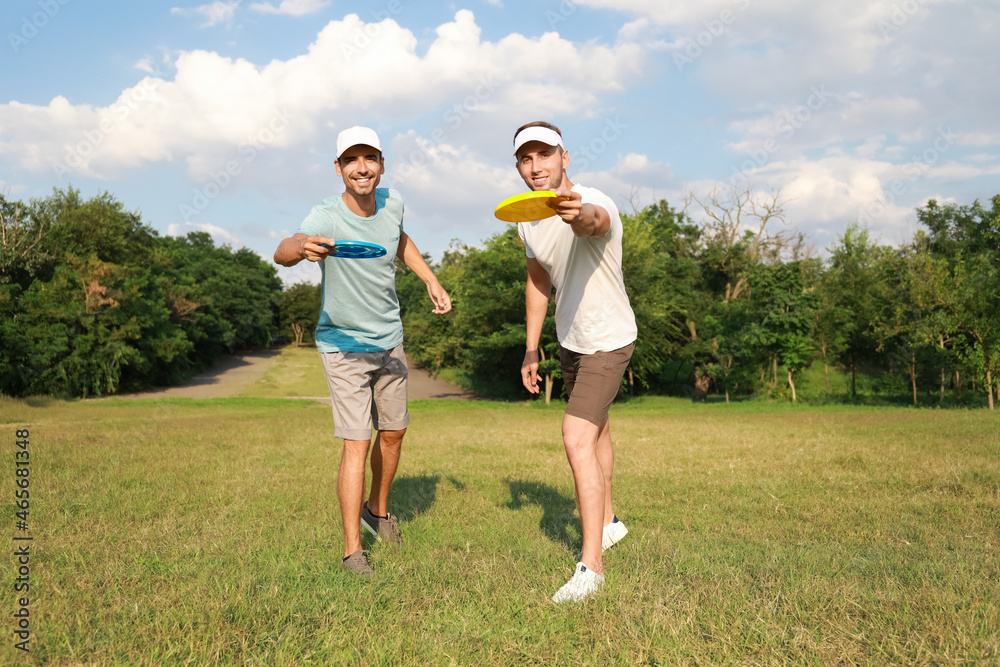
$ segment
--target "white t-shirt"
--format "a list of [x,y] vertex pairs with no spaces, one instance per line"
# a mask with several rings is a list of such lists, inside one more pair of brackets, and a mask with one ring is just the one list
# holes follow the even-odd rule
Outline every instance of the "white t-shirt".
[[611,222],[608,232],[601,238],[575,236],[570,226],[557,216],[538,221],[518,224],[518,231],[529,258],[535,258],[549,274],[556,291],[555,299],[556,307],[555,318],[558,340],[563,347],[578,353],[591,354],[600,351],[612,351],[636,341],[637,329],[622,277],[622,245],[623,227],[617,208],[609,197],[598,190],[577,184],[571,189],[581,194],[583,202],[600,206],[608,212]]

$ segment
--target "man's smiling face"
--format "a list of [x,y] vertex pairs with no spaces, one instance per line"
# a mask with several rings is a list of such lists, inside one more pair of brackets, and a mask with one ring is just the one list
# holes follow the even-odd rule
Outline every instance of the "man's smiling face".
[[517,158],[517,168],[523,180],[533,191],[546,190],[557,190],[563,181],[565,170],[569,163],[569,154],[559,146],[552,146],[539,141],[529,141],[518,150]]
[[342,177],[346,188],[356,197],[366,197],[373,194],[384,171],[384,160],[380,151],[373,147],[359,144],[351,147],[344,151],[336,163],[336,173]]

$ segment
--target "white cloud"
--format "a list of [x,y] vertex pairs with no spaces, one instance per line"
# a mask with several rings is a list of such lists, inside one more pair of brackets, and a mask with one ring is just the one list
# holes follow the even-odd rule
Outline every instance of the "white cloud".
[[291,267],[276,266],[278,277],[286,288],[298,283],[320,284],[322,275],[319,266],[315,263],[307,261],[303,261]]
[[965,134],[959,138],[957,143],[960,145],[979,147],[1000,145],[1000,134],[994,134],[979,132],[971,132]]
[[788,223],[821,247],[829,247],[848,224],[856,222],[869,229],[887,243],[898,245],[911,239],[916,227],[914,209],[927,199],[920,194],[927,190],[930,179],[964,177],[985,174],[987,169],[975,174],[946,165],[896,164],[855,155],[836,155],[811,160],[804,157],[770,163],[749,174],[747,178],[729,182],[707,181],[688,183],[686,189],[702,195],[715,187],[727,188],[733,185],[759,190],[780,189]]
[[550,117],[561,114],[598,114],[603,95],[623,90],[629,81],[640,76],[645,58],[638,44],[618,44],[613,47],[569,42],[552,32],[532,39],[514,33],[496,42],[482,41],[472,13],[462,10],[451,21],[436,28],[437,37],[418,55],[418,38],[391,19],[367,24],[354,14],[326,24],[304,55],[260,66],[241,58],[234,60],[209,51],[182,52],[176,59],[174,80],[148,76],[108,106],[73,105],[60,96],[44,107],[13,102],[0,106],[0,153],[35,171],[53,169],[61,176],[68,172],[98,178],[113,178],[124,170],[155,162],[185,161],[192,179],[201,180],[233,156],[273,147],[308,146],[327,141],[341,127],[362,122],[374,126],[404,124],[430,111],[444,109],[442,127],[468,133],[478,124],[509,123],[510,116]]
[[995,35],[1000,26],[995,0],[921,0],[907,3],[858,0],[806,5],[785,0],[709,0],[699,3],[663,2],[659,0],[575,0],[578,6],[621,10],[635,18],[621,31],[652,49],[669,46],[662,60],[670,74],[693,79],[728,107],[726,112],[738,116],[738,123],[757,124],[756,134],[736,134],[740,152],[756,150],[763,139],[772,135],[777,116],[804,103],[813,87],[826,87],[834,102],[813,116],[823,122],[813,122],[790,143],[780,142],[787,149],[800,142],[864,141],[888,130],[897,135],[933,132],[937,125],[950,119],[964,118],[964,127],[955,126],[956,131],[976,130],[975,140],[989,146],[1000,137],[1000,120],[991,110],[1000,106],[1000,87],[981,84],[1000,78],[1000,50]]
[[167,234],[171,236],[182,237],[192,232],[206,232],[212,237],[216,244],[223,245],[229,245],[234,248],[243,247],[238,236],[231,231],[209,223],[173,223],[168,225],[167,230]]
[[147,56],[141,59],[134,64],[134,68],[138,69],[148,74],[152,74],[156,73],[152,58]]
[[576,183],[598,189],[613,198],[621,213],[630,213],[657,202],[661,199],[667,199],[675,202],[680,200],[681,188],[672,169],[668,164],[652,160],[645,154],[630,153],[625,155],[619,155],[616,164],[609,170],[574,173],[571,152],[570,177]]
[[255,3],[250,6],[251,10],[268,14],[282,14],[296,17],[317,12],[323,8],[330,4],[330,0],[283,0],[277,7],[271,3]]
[[171,14],[188,18],[199,18],[203,20],[198,27],[205,28],[221,24],[231,24],[240,0],[229,2],[217,1],[191,8],[171,7]]
[[[422,233],[413,236],[421,250],[436,251],[444,248],[424,248],[423,234],[434,234],[438,238],[459,238],[466,242],[474,243],[504,228],[505,224],[496,219],[493,214],[495,204],[526,189],[513,164],[513,158],[501,167],[467,146],[444,142],[436,143],[413,132],[395,137],[391,144],[390,156],[387,160],[387,179],[383,182],[400,190],[405,201],[407,219],[414,218]],[[401,156],[398,160],[390,159],[392,155]]]
[[855,154],[859,157],[868,158],[883,150],[886,138],[886,134],[880,134],[868,138],[863,145],[859,146],[855,151]]
[[17,195],[23,192],[27,189],[26,186],[17,184],[11,184],[11,183],[0,178],[0,195],[6,196]]
[[970,179],[982,176],[994,176],[1000,174],[1000,165],[996,165],[983,167],[955,161],[950,161],[936,166],[929,166],[926,170],[926,176],[930,178],[939,178],[948,181],[961,181],[966,179]]

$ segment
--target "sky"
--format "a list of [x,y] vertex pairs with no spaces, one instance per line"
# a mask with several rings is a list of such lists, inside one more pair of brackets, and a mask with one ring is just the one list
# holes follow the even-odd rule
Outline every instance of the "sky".
[[[336,135],[347,126],[374,127],[382,141],[387,170],[380,185],[399,189],[405,202],[404,228],[421,250],[438,260],[455,240],[475,246],[506,227],[492,215],[497,202],[527,189],[514,168],[511,135],[524,122],[547,119],[563,130],[571,181],[604,190],[626,214],[665,199],[674,207],[735,188],[761,197],[780,192],[787,228],[803,233],[820,257],[855,222],[885,244],[904,244],[920,229],[914,211],[931,199],[965,205],[1000,194],[1000,4],[995,0],[842,0],[822,4],[788,0],[542,0],[463,0],[455,2],[300,0],[189,2],[48,0],[6,0],[0,10],[0,193],[23,201],[74,186],[87,198],[108,191],[163,236],[206,230],[220,244],[250,248],[269,261],[280,240],[294,233],[313,204],[344,189],[334,169]],[[278,272],[285,284],[320,279],[317,267],[306,262]],[[687,211],[698,222],[704,217],[694,204]]]

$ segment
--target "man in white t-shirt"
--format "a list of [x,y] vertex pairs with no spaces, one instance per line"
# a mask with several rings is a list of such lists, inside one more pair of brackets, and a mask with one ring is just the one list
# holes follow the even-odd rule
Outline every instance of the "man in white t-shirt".
[[614,202],[599,190],[571,183],[564,171],[571,161],[557,127],[541,120],[520,127],[514,135],[514,153],[519,174],[532,191],[553,190],[559,198],[549,218],[517,225],[527,256],[526,319],[526,351],[521,371],[523,385],[532,393],[538,393],[539,341],[551,291],[555,287],[555,319],[563,377],[569,398],[562,425],[563,442],[572,469],[583,532],[583,551],[572,578],[552,597],[555,602],[578,601],[597,591],[604,582],[602,552],[622,539],[628,531],[612,509],[612,479],[614,459],[608,411],[616,395],[636,342],[637,329],[622,278],[622,223]]

